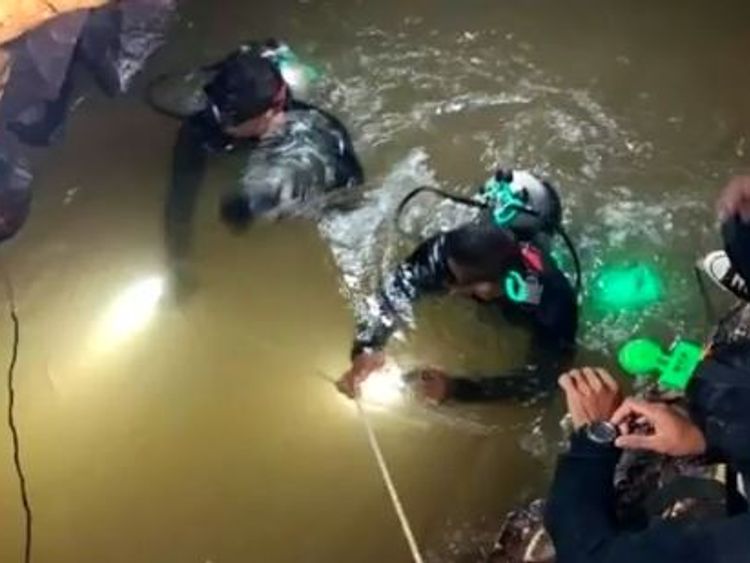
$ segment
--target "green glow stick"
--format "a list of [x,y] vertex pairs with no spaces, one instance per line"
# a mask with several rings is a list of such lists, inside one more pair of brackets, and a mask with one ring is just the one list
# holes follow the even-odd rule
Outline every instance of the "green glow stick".
[[662,387],[670,389],[684,391],[687,387],[696,369],[703,357],[703,350],[701,346],[684,340],[677,340],[668,353],[664,353],[659,344],[649,339],[636,339],[627,343],[620,351],[618,355],[618,361],[625,372],[632,376],[657,375],[659,383]]

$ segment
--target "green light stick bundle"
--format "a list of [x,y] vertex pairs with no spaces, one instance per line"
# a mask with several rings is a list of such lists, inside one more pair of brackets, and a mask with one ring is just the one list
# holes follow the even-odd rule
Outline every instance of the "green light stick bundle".
[[651,375],[656,375],[660,386],[670,390],[685,391],[698,365],[703,357],[703,350],[701,346],[684,340],[677,340],[666,354],[659,344],[649,339],[636,339],[627,343],[620,351],[618,355],[618,361],[625,372],[634,377],[641,377]]

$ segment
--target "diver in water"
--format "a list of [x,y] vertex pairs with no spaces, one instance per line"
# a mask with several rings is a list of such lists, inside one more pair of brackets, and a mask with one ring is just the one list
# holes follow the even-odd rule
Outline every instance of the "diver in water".
[[284,77],[278,52],[290,52],[286,46],[273,40],[262,44],[248,43],[218,63],[201,70],[202,86],[190,101],[178,100],[170,108],[168,96],[157,91],[151,103],[164,113],[184,118],[175,143],[170,184],[165,207],[166,242],[171,267],[178,278],[183,275],[191,244],[192,223],[197,197],[205,172],[207,155],[240,151],[246,158],[243,175],[221,199],[220,217],[233,231],[242,231],[259,218],[279,218],[297,211],[302,204],[323,202],[330,193],[363,183],[363,171],[346,128],[335,116],[294,98],[291,86]]
[[[510,195],[514,205],[521,201],[511,194],[538,194],[547,224],[537,229],[528,229],[529,220],[507,221],[509,228],[499,226],[492,216],[483,215],[479,220],[425,240],[411,255],[388,275],[378,292],[368,313],[359,323],[351,354],[352,366],[338,382],[339,390],[350,396],[356,396],[358,385],[385,363],[384,348],[390,336],[409,318],[413,302],[427,295],[451,293],[473,299],[496,311],[508,320],[528,325],[533,332],[533,341],[525,367],[498,376],[472,378],[450,377],[436,369],[422,370],[411,376],[412,381],[422,395],[435,402],[451,399],[462,401],[477,401],[508,398],[530,398],[553,386],[557,375],[572,358],[578,322],[576,292],[566,276],[553,261],[547,249],[546,227],[560,222],[561,210],[558,195],[550,185],[525,172],[499,171],[494,182]],[[506,205],[502,210],[495,209],[494,218],[510,219]],[[530,224],[537,225],[539,217],[534,217]]]

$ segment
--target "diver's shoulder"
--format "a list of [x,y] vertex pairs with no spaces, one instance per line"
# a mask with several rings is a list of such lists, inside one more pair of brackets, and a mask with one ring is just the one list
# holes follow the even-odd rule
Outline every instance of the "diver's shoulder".
[[321,112],[320,108],[313,104],[294,98],[289,101],[288,108],[287,106],[288,111],[316,111]]
[[335,115],[330,111],[308,102],[300,100],[293,99],[288,106],[288,112],[293,113],[306,114],[313,117],[314,119],[319,120],[327,126],[344,132],[348,131],[343,122]]

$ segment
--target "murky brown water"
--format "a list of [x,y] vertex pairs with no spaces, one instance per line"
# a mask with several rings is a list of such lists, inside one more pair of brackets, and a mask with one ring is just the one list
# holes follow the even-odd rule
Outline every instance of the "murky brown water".
[[[196,291],[183,303],[161,302],[148,318],[147,306],[165,272],[161,216],[174,123],[150,112],[136,95],[113,103],[83,88],[86,97],[70,123],[65,143],[45,158],[31,223],[1,255],[16,284],[22,327],[21,356],[18,373],[18,417],[35,518],[34,560],[39,563],[138,562],[406,562],[410,558],[355,410],[324,381],[344,369],[353,323],[341,289],[340,269],[360,272],[361,262],[332,252],[314,225],[304,221],[261,227],[241,239],[228,235],[215,218],[218,193],[231,179],[227,165],[217,164],[207,183],[196,225]],[[569,221],[588,270],[614,256],[655,258],[668,271],[669,300],[648,317],[604,319],[588,314],[583,340],[590,347],[606,351],[637,330],[702,335],[701,310],[688,268],[696,255],[716,242],[709,204],[725,175],[746,165],[750,130],[748,2],[598,2],[591,0],[365,2],[259,1],[186,4],[170,44],[154,60],[150,73],[211,60],[246,38],[277,34],[323,65],[332,81],[323,102],[349,122],[376,194],[401,193],[430,176],[446,187],[467,190],[498,163],[536,167],[561,184],[569,209]],[[432,412],[408,407],[370,413],[418,540],[430,561],[474,561],[455,555],[485,545],[503,512],[544,490],[552,457],[556,407],[493,406]],[[400,356],[464,368],[516,361],[521,335],[509,335],[501,342],[463,306],[430,304],[422,312],[422,329],[410,343],[395,346]],[[7,434],[0,444],[0,561],[20,561],[22,519]],[[547,439],[535,440],[531,432],[543,412]],[[325,233],[342,233],[335,223]]]

